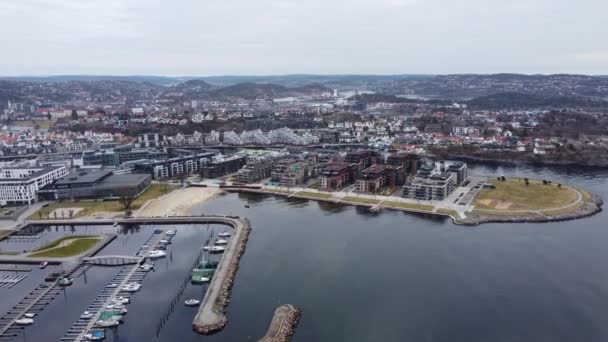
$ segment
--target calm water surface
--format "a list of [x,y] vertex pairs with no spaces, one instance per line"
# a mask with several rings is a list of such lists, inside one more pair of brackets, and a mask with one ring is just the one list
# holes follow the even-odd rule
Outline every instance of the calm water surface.
[[[229,194],[195,208],[196,213],[221,213],[248,216],[253,228],[246,252],[242,259],[228,310],[229,323],[225,330],[213,336],[199,336],[190,331],[194,310],[183,305],[183,299],[202,296],[203,287],[186,284],[178,304],[171,308],[171,303],[180,289],[206,236],[206,227],[192,227],[181,230],[171,248],[171,258],[158,262],[158,269],[144,280],[142,291],[136,294],[124,324],[107,337],[111,341],[256,341],[265,334],[274,310],[279,304],[292,303],[303,309],[303,316],[293,341],[608,341],[608,282],[606,213],[602,213],[586,219],[546,224],[488,224],[477,227],[456,226],[446,219],[388,211],[373,215],[365,209],[274,197]],[[499,167],[475,166],[472,173],[494,175],[524,175],[578,185],[608,198],[608,172],[524,167]],[[99,285],[90,285],[88,294],[77,294],[78,284],[66,299],[71,302],[94,295]],[[70,327],[77,310],[65,309],[69,319],[56,319],[55,324]],[[135,232],[128,238],[139,243],[147,238],[150,230]],[[112,275],[99,272],[90,283],[102,283]],[[120,250],[120,243],[127,244],[126,237],[109,247]]]

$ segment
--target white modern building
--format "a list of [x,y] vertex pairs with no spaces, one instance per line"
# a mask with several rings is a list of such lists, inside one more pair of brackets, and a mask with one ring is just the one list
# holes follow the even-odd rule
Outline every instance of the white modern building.
[[64,166],[51,166],[47,167],[10,168],[0,169],[0,206],[11,205],[30,205],[38,200],[37,192],[44,187],[53,183],[58,179],[68,174],[68,169]]

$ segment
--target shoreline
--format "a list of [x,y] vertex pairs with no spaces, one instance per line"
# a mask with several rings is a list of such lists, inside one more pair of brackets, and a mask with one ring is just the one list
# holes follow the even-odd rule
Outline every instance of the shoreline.
[[185,187],[171,192],[165,196],[151,200],[142,206],[133,216],[138,217],[169,216],[182,216],[191,215],[193,207],[211,200],[223,192],[220,188],[198,187]]
[[371,211],[375,211],[386,209],[407,212],[411,213],[431,215],[451,218],[452,222],[457,225],[468,226],[477,226],[486,223],[545,223],[567,221],[588,217],[596,214],[602,211],[603,200],[595,194],[590,194],[590,199],[582,198],[583,204],[572,212],[560,213],[553,215],[533,215],[529,213],[525,216],[510,214],[507,212],[493,215],[489,213],[486,214],[467,212],[467,218],[462,218],[450,213],[435,211],[429,211],[412,208],[397,207],[388,205],[371,203],[357,202],[342,200],[338,201],[328,198],[314,197],[310,197],[293,193],[274,191],[267,189],[257,189],[250,187],[233,187],[223,189],[229,192],[241,192],[262,194],[278,196],[289,198],[295,198],[329,203],[350,205],[367,208]]

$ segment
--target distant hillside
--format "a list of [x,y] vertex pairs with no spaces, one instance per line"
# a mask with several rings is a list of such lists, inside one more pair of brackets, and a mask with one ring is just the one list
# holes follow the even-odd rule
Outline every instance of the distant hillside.
[[371,104],[383,102],[384,103],[414,103],[423,102],[422,100],[410,99],[393,95],[389,95],[377,93],[372,94],[362,94],[353,96],[348,99],[359,103],[366,104]]
[[486,96],[478,97],[467,102],[470,107],[482,109],[509,109],[530,108],[553,107],[589,107],[604,106],[608,105],[607,101],[592,100],[587,98],[570,96],[552,96],[546,97],[535,95],[516,93],[500,93]]
[[168,85],[183,81],[183,78],[168,77],[160,76],[114,76],[110,75],[106,76],[102,75],[57,75],[55,76],[30,76],[8,77],[0,77],[0,80],[15,81],[27,82],[48,83],[68,82],[75,81],[87,82],[100,81],[117,81],[142,82],[147,82],[162,85]]
[[403,94],[413,94],[433,98],[439,98],[457,100],[462,100],[502,93],[516,93],[547,97],[575,97],[608,98],[608,78],[584,75],[573,75],[565,74],[543,75],[502,74],[482,75],[461,74],[457,75],[443,75],[420,79],[405,79],[394,82],[393,87]]
[[189,99],[197,99],[204,98],[208,97],[210,91],[216,88],[216,87],[202,80],[191,80],[167,87],[163,92],[161,96],[170,97],[181,97]]
[[238,98],[251,100],[255,99],[272,98],[291,96],[312,94],[330,91],[329,89],[320,85],[313,84],[296,88],[289,88],[284,86],[273,84],[243,83],[225,87],[214,90],[209,93],[209,97],[221,99],[222,98]]

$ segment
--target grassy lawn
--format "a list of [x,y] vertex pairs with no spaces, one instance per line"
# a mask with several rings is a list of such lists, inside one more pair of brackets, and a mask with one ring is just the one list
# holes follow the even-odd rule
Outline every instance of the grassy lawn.
[[511,211],[516,210],[547,210],[553,208],[557,208],[571,204],[575,202],[577,198],[577,193],[564,187],[560,188],[555,184],[544,185],[537,181],[530,181],[530,185],[526,186],[524,180],[508,180],[504,182],[496,180],[491,182],[497,189],[482,189],[474,201],[475,208],[484,209]]
[[[46,219],[47,215],[51,215],[50,219],[55,218],[52,214],[56,209],[67,208],[82,208],[82,210],[75,214],[72,218],[76,218],[90,215],[96,212],[122,212],[125,210],[121,203],[117,200],[110,200],[108,201],[66,201],[53,203],[47,206],[42,208],[28,217],[28,220],[33,220]],[[135,210],[138,209],[148,200],[160,197],[178,188],[177,186],[162,184],[152,184],[148,189],[133,202],[131,210]],[[63,218],[58,216],[58,220]]]
[[525,217],[539,217],[539,215],[533,212],[512,212],[496,210],[477,210],[475,209],[470,212],[474,214],[482,216],[503,216],[520,218]]
[[455,217],[459,217],[458,212],[455,210],[451,209],[439,208],[437,211],[437,213],[454,216]]
[[268,189],[266,190],[274,193],[290,194],[293,192],[289,190],[279,189]]
[[343,201],[354,202],[369,204],[377,204],[381,202],[381,201],[374,199],[363,198],[357,197],[352,197],[348,196],[343,198]]
[[584,202],[580,202],[567,208],[558,209],[550,210],[544,210],[540,212],[542,213],[549,216],[553,216],[571,213],[574,212],[583,206]]
[[426,211],[431,211],[435,208],[431,205],[426,205],[411,203],[406,203],[394,201],[385,201],[384,200],[383,205],[392,207],[408,209],[412,209]]
[[[98,243],[102,239],[99,237],[90,237],[71,237],[60,239],[58,239],[62,241],[56,241],[52,243],[55,247],[54,247],[46,248],[40,251],[33,253],[28,256],[32,257],[49,257],[54,258],[67,257],[79,255],[85,252],[90,249]],[[67,244],[62,247],[56,247],[63,242],[67,242]]]
[[82,238],[98,238],[97,236],[85,235],[73,235],[69,236],[66,236],[53,241],[47,244],[32,251],[33,252],[37,252],[48,249],[57,247],[59,245],[64,241],[65,241]]
[[315,198],[326,199],[332,197],[332,194],[323,193],[319,193],[302,191],[303,192],[299,192],[295,193],[295,196],[299,196]]

